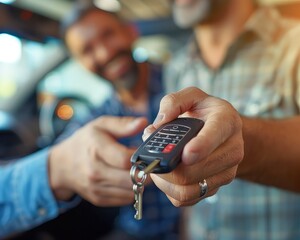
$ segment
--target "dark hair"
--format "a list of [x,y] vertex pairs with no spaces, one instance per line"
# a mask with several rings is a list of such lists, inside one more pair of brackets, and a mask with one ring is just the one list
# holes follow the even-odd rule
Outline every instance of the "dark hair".
[[78,22],[85,16],[89,13],[93,11],[95,11],[109,14],[115,17],[119,20],[121,21],[120,17],[115,13],[104,10],[97,7],[94,4],[90,3],[78,3],[73,6],[71,10],[62,20],[60,26],[60,34],[63,41],[65,42],[65,35],[69,28]]

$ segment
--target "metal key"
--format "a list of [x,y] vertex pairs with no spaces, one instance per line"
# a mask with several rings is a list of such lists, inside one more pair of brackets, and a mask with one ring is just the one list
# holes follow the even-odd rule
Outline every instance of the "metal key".
[[132,167],[130,171],[131,178],[133,183],[133,189],[135,196],[134,209],[135,207],[136,212],[134,216],[135,220],[141,220],[142,218],[142,205],[144,188],[144,184],[148,175],[148,173],[152,172],[155,167],[159,164],[160,160],[156,160],[147,166],[140,162],[135,163]]
[[134,218],[137,220],[141,220],[142,218],[142,205],[144,186],[143,184],[139,186],[140,185],[135,184],[133,185],[133,189],[135,196],[135,200],[134,207],[136,211]]

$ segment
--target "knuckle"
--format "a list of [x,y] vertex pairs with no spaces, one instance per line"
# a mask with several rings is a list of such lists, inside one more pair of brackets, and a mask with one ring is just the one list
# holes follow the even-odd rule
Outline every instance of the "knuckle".
[[93,185],[95,182],[101,180],[101,174],[98,173],[95,169],[91,168],[89,168],[89,170],[87,172],[87,178],[89,186]]
[[174,93],[169,93],[171,94],[166,95],[162,98],[162,102],[165,104],[170,105],[174,105],[176,102],[176,94]]
[[232,182],[236,175],[236,168],[234,168],[229,171],[227,173],[224,177],[224,185],[226,185]]
[[199,94],[203,92],[198,88],[194,86],[190,86],[192,87],[188,87],[187,86],[186,91],[189,91],[191,93],[195,92],[195,94]]

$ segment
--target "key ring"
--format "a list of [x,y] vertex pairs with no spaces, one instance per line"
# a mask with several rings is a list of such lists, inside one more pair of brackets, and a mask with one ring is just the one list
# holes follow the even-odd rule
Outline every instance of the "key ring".
[[[141,170],[145,168],[145,165],[140,161],[139,161],[135,163],[134,164],[131,168],[130,170],[130,174],[133,184],[135,184],[139,186],[143,186],[145,181],[146,181],[147,175],[148,174],[143,174],[142,177],[139,177],[138,175]],[[139,171],[139,172],[136,172],[137,168]]]

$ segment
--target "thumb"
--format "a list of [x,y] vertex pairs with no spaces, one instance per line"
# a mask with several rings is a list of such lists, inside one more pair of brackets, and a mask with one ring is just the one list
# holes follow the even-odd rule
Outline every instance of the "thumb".
[[94,120],[92,123],[96,128],[102,131],[104,131],[108,133],[116,138],[119,138],[131,136],[135,135],[140,132],[147,126],[148,122],[146,118],[144,117],[126,117],[107,116],[103,116]]
[[204,92],[198,88],[194,87],[188,87],[177,92],[169,94],[163,97],[160,103],[160,108],[157,116],[153,124],[154,127],[157,128],[163,124],[169,122],[173,120],[179,116],[187,112],[191,113],[196,105],[203,100],[209,96]]

